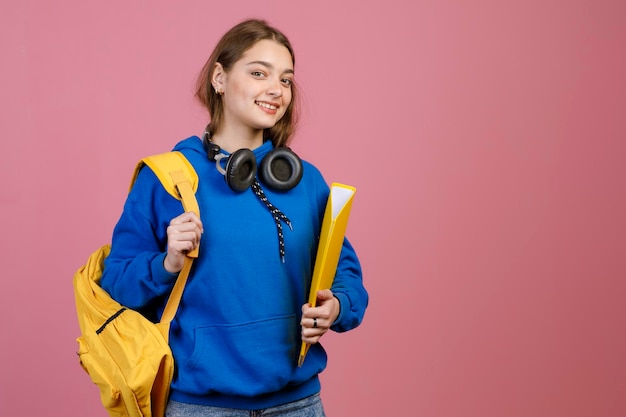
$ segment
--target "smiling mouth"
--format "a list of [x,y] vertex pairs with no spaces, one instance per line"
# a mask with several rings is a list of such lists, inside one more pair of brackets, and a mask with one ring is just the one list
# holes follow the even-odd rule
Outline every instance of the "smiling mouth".
[[273,110],[277,110],[278,106],[269,103],[263,102],[261,102],[257,101],[256,104],[261,107],[266,109]]

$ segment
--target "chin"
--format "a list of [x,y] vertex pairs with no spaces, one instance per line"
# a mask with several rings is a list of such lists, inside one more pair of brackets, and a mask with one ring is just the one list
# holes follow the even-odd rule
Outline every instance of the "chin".
[[280,120],[281,119],[277,119],[275,120],[262,122],[255,124],[255,127],[258,129],[262,130],[271,128],[275,126]]

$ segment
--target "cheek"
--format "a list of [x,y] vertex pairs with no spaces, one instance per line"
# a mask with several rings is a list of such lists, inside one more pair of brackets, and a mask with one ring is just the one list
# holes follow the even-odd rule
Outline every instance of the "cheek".
[[284,102],[282,103],[285,105],[281,106],[281,111],[280,116],[281,120],[286,113],[289,106],[289,102]]
[[283,107],[285,110],[286,112],[286,108],[291,104],[292,99],[292,95],[291,90],[288,90],[284,92],[282,97]]
[[248,90],[244,87],[240,85],[232,85],[229,89],[227,93],[222,97],[229,108],[234,110],[236,109],[243,110],[249,108],[250,104],[254,104],[254,95]]

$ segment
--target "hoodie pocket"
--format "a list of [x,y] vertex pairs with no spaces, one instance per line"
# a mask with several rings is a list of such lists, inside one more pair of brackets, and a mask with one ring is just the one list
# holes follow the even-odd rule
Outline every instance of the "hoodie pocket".
[[180,371],[178,377],[180,388],[190,393],[201,395],[217,392],[229,395],[254,396],[279,390],[287,385],[295,368],[296,354],[296,346],[298,326],[295,315],[289,315],[246,323],[210,325],[198,327],[195,332],[195,344],[193,353],[189,360]]

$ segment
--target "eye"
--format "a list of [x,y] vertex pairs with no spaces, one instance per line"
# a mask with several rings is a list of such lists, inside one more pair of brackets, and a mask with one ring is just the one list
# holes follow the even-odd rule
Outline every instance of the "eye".
[[266,75],[261,71],[251,71],[251,75],[258,78],[262,78]]
[[287,87],[291,87],[293,83],[293,80],[288,78],[283,78],[281,81],[282,84]]

